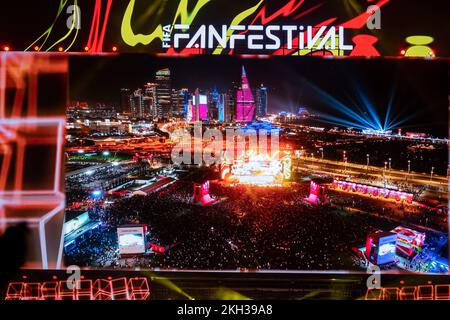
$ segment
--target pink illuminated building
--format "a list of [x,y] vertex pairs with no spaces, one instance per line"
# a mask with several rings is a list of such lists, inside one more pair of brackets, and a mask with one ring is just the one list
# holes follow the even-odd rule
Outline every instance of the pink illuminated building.
[[245,122],[251,122],[253,119],[255,108],[255,102],[249,84],[244,67],[242,67],[242,80],[241,87],[236,93],[236,121]]
[[208,111],[207,110],[207,106],[208,102],[207,97],[208,96],[200,94],[198,89],[196,89],[195,94],[193,97],[192,112],[192,120],[194,121],[198,121],[207,120],[208,116],[207,115]]
[[324,204],[329,202],[329,200],[326,194],[327,187],[328,181],[325,180],[327,179],[318,179],[314,180],[311,180],[310,185],[310,193],[309,197],[305,199],[306,201],[307,202],[311,204],[318,205]]
[[410,229],[405,227],[400,226],[391,231],[397,234],[396,249],[397,254],[408,258],[412,256],[416,251],[420,251],[425,241],[425,233]]
[[205,181],[201,183],[194,183],[193,188],[193,199],[194,203],[195,203],[205,206],[213,204],[217,201],[217,198],[213,197],[210,196],[209,192],[209,188],[210,186],[209,181]]
[[353,193],[358,194],[364,196],[387,200],[394,200],[397,202],[405,202],[409,204],[413,204],[413,194],[396,190],[368,185],[344,181],[335,180],[331,185],[332,189],[348,193]]

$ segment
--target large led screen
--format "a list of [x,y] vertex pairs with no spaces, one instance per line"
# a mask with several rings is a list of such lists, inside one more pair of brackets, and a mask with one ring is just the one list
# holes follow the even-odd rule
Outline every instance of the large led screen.
[[[360,272],[376,267],[386,272],[448,273],[448,99],[449,77],[447,61],[422,59],[401,60],[377,59],[275,58],[261,59],[211,56],[180,58],[122,54],[109,56],[75,56],[70,59],[70,102],[67,109],[66,162],[66,193],[67,211],[79,207],[89,211],[93,220],[102,224],[72,251],[66,251],[64,263],[88,267],[199,270],[345,271]],[[121,235],[121,225],[148,225],[145,252],[141,250],[137,260],[122,256],[129,242],[136,238],[133,234]],[[382,233],[392,233],[390,243],[383,244]],[[422,242],[414,240],[413,234],[424,234]]]

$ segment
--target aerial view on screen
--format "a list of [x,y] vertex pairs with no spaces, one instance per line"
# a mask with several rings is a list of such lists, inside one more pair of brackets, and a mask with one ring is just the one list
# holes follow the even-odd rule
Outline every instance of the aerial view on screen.
[[367,268],[375,266],[386,272],[448,273],[448,63],[440,60],[320,59],[259,59],[203,57],[176,58],[121,54],[108,56],[73,56],[69,64],[69,103],[67,110],[65,167],[66,209],[64,244],[64,264],[97,268],[128,269],[326,271],[366,272]]

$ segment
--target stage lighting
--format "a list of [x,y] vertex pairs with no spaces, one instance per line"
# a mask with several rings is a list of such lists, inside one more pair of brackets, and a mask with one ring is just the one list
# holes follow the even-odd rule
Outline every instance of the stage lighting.
[[102,191],[100,190],[96,190],[92,192],[92,196],[96,198],[100,197],[102,195]]

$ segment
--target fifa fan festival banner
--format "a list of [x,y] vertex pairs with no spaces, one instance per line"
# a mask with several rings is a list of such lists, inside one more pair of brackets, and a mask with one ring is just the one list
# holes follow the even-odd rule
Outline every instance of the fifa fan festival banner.
[[30,3],[24,12],[22,3],[1,2],[0,10],[12,19],[0,21],[0,49],[4,51],[75,52],[97,53],[104,52],[136,52],[167,55],[271,55],[294,56],[339,56],[392,57],[396,56],[419,57],[450,57],[450,46],[448,42],[448,19],[436,0],[412,4],[404,0],[351,0],[347,1],[327,0],[248,0],[238,1],[214,0],[175,0],[167,1],[121,0],[97,0],[91,1],[61,0],[53,1],[54,9],[42,11],[38,2]]

